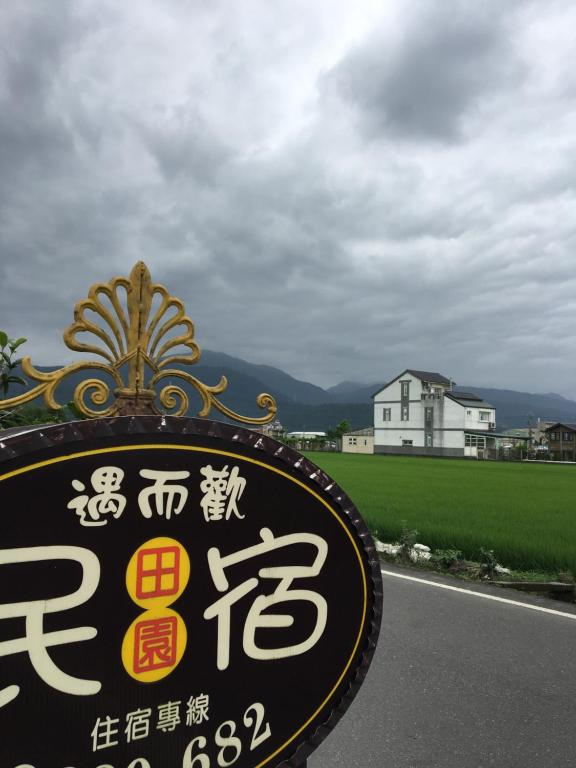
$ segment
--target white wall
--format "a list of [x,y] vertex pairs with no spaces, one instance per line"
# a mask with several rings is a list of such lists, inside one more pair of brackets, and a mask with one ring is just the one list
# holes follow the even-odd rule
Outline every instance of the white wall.
[[[374,398],[374,428],[380,428],[384,427],[401,429],[407,426],[423,429],[424,421],[421,397],[422,391],[422,381],[407,373],[381,390]],[[401,381],[406,381],[410,382],[409,393],[409,418],[407,422],[401,420]],[[391,421],[383,421],[383,408],[391,408]],[[375,439],[375,443],[388,444],[381,439]]]
[[[385,446],[402,447],[402,440],[407,439],[413,441],[413,447],[424,447],[424,430],[393,429],[384,431],[381,430],[375,431],[374,444]],[[441,434],[438,430],[434,430],[434,448],[464,448],[464,435],[463,431],[443,431]]]
[[[486,430],[490,428],[490,422],[495,423],[496,419],[496,414],[495,409],[491,409],[482,407],[478,407],[464,406],[465,420],[465,425],[467,429]],[[491,413],[488,419],[484,421],[480,419],[480,411]],[[467,415],[467,411],[471,411],[471,415]]]
[[[488,430],[490,427],[490,423],[495,423],[496,416],[495,409],[491,409],[483,407],[464,405],[459,404],[449,398],[445,398],[445,427],[450,428],[461,428],[479,430]],[[489,412],[490,414],[489,418],[484,421],[480,421],[480,411]],[[467,415],[470,410],[471,415]]]
[[374,444],[378,445],[398,447],[402,447],[402,443],[403,439],[412,440],[414,447],[424,447],[424,431],[420,430],[396,429],[375,430]]
[[401,381],[410,381],[410,386],[409,395],[411,399],[419,399],[422,392],[422,382],[411,374],[406,373],[379,391],[373,401],[384,400],[390,401],[392,400],[400,402],[401,398]]
[[465,426],[465,419],[466,409],[446,396],[444,399],[444,427],[448,429],[463,429]]
[[372,454],[374,451],[374,437],[370,436],[364,436],[360,435],[356,436],[344,435],[342,438],[342,452],[349,453],[355,453]]
[[[442,447],[447,448],[464,448],[465,440],[463,431],[445,431],[442,438],[443,440]],[[436,447],[438,445],[437,438],[435,433],[434,439]]]

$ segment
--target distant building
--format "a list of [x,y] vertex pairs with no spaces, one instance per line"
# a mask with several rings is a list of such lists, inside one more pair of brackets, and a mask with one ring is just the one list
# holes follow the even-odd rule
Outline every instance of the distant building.
[[351,453],[373,454],[374,450],[374,427],[368,427],[342,434],[342,452]]
[[502,437],[496,439],[496,445],[499,450],[504,453],[503,458],[509,458],[513,456],[515,451],[520,450],[526,453],[531,451],[536,453],[536,449],[533,444],[534,438],[534,428],[530,427],[524,428],[513,428],[505,430]]
[[490,451],[495,453],[496,423],[495,408],[475,394],[455,391],[453,381],[439,373],[407,369],[385,385],[373,395],[374,405],[374,453],[380,453],[421,455],[486,457]]
[[326,448],[326,432],[320,431],[294,431],[287,434],[286,436],[291,442],[297,450],[322,450]]
[[275,420],[269,423],[262,426],[260,430],[263,434],[274,438],[279,439],[283,436],[285,431],[283,426],[279,420],[275,418]]
[[547,447],[548,437],[546,430],[550,427],[554,425],[557,421],[543,419],[539,417],[536,424],[533,429],[533,441],[534,445],[542,447]]
[[326,432],[320,431],[295,431],[287,433],[287,437],[291,438],[308,440],[312,439],[321,438],[326,438]]
[[576,461],[576,424],[572,423],[564,423],[556,422],[544,430],[547,436],[549,457],[554,460],[567,461]]

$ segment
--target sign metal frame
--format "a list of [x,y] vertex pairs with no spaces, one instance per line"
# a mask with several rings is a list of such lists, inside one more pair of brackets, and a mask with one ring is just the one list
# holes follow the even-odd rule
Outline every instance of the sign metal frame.
[[[302,766],[311,752],[321,743],[345,712],[359,690],[374,655],[382,616],[382,580],[378,555],[368,529],[352,502],[340,486],[312,462],[297,451],[263,434],[235,425],[202,419],[142,415],[98,419],[53,425],[45,428],[19,428],[0,434],[0,499],[2,491],[2,481],[39,467],[93,453],[134,450],[157,447],[210,452],[251,462],[285,477],[304,488],[335,515],[356,549],[365,580],[365,614],[354,650],[344,670],[322,704],[292,737],[253,768],[280,766],[273,758],[283,752],[282,765]],[[201,446],[204,438],[221,444],[221,449]],[[83,446],[98,444],[100,448],[83,450]],[[307,730],[306,738],[299,740],[298,735]],[[314,721],[324,711],[321,721]],[[332,700],[337,689],[338,697]],[[341,687],[345,680],[346,690]]]

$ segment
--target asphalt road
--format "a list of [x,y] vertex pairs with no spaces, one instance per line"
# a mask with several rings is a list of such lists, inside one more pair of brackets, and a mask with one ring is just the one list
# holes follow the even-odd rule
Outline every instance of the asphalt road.
[[[468,587],[484,594],[522,602],[519,606],[437,586],[441,584],[462,587],[459,581],[386,566],[387,571],[435,581],[432,585],[384,574],[384,613],[379,645],[364,685],[338,726],[309,759],[308,768],[536,768],[576,768],[576,607],[495,587]],[[566,617],[528,608],[532,605],[570,614]]]

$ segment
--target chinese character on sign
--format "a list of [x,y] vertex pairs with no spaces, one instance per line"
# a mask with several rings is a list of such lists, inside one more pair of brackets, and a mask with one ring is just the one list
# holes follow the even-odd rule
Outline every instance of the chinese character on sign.
[[234,514],[241,519],[245,517],[239,513],[237,503],[242,495],[246,485],[246,480],[239,475],[239,469],[236,465],[229,472],[227,464],[220,470],[213,469],[211,464],[201,468],[200,472],[207,478],[200,482],[200,489],[204,495],[201,501],[204,516],[206,521],[217,521],[225,517],[226,521]]
[[126,497],[119,492],[124,475],[123,470],[117,467],[107,466],[95,470],[91,476],[91,485],[96,494],[91,497],[85,493],[86,487],[79,479],[72,480],[72,487],[81,494],[68,502],[67,508],[75,510],[80,519],[81,526],[102,526],[107,524],[108,520],[107,515],[111,514],[115,518],[120,517],[126,505]]
[[204,721],[208,721],[209,699],[209,694],[200,694],[195,697],[190,697],[187,703],[187,712],[186,723],[188,726],[199,725]]
[[180,724],[180,715],[179,710],[181,702],[179,701],[171,701],[158,706],[158,720],[157,729],[167,733],[175,730],[176,726]]
[[180,569],[180,549],[177,545],[142,549],[138,552],[136,578],[136,595],[138,599],[146,599],[177,594],[180,587],[179,579]]
[[157,619],[146,619],[136,623],[135,636],[134,672],[138,674],[156,669],[168,668],[176,665],[178,627],[177,618],[172,615]]
[[[35,671],[46,684],[61,692],[78,696],[94,695],[101,690],[101,682],[76,678],[61,670],[54,662],[48,652],[48,648],[92,639],[98,634],[94,627],[81,627],[44,632],[44,614],[56,613],[80,606],[90,599],[98,587],[100,576],[100,564],[97,556],[88,549],[72,546],[48,546],[0,550],[0,566],[10,564],[25,564],[56,560],[68,560],[78,563],[82,569],[82,581],[77,590],[59,597],[4,604],[0,604],[0,619],[11,619],[21,617],[26,619],[26,633],[24,637],[0,642],[0,657],[26,652]],[[0,708],[16,698],[20,690],[17,684],[0,690]]]
[[109,715],[105,718],[98,718],[94,727],[91,733],[92,739],[92,752],[118,745],[118,740],[113,740],[119,733],[118,725],[119,723],[119,718],[112,718]]
[[151,711],[150,707],[145,709],[140,709],[127,713],[126,718],[127,726],[126,724],[125,732],[128,743],[148,737],[149,733]]
[[151,501],[153,500],[157,514],[169,520],[172,514],[177,515],[182,511],[188,496],[188,491],[185,486],[171,483],[176,480],[182,480],[188,478],[190,474],[188,471],[160,471],[144,469],[139,472],[141,477],[155,481],[153,485],[140,491],[138,498],[139,507],[144,517],[149,518],[153,516]]
[[160,680],[173,672],[182,659],[187,643],[187,631],[185,623],[181,616],[169,607],[178,599],[185,589],[190,575],[190,561],[187,551],[178,540],[167,537],[156,537],[141,544],[131,557],[126,570],[126,587],[129,597],[141,608],[147,609],[133,620],[124,636],[121,653],[124,667],[129,675],[140,682],[151,683]]
[[[220,592],[227,592],[222,597],[207,608],[204,613],[204,619],[218,618],[217,645],[217,665],[219,670],[225,670],[229,664],[231,616],[231,607],[260,584],[259,579],[253,576],[229,591],[229,583],[224,571],[231,566],[269,552],[297,544],[310,544],[317,550],[312,566],[301,565],[268,567],[257,571],[260,579],[278,579],[279,583],[273,593],[256,597],[249,610],[245,621],[243,633],[243,649],[248,657],[259,660],[270,660],[299,655],[309,650],[317,643],[325,629],[327,620],[327,602],[323,596],[309,589],[290,589],[294,579],[318,576],[326,559],[328,550],[327,542],[317,534],[303,533],[289,534],[275,538],[271,530],[263,527],[260,532],[262,542],[223,557],[217,547],[208,550],[208,561],[213,582]],[[256,630],[289,627],[293,625],[294,617],[284,613],[273,614],[267,610],[276,605],[296,601],[307,601],[316,608],[316,624],[308,638],[296,644],[282,647],[261,647],[256,644]]]

